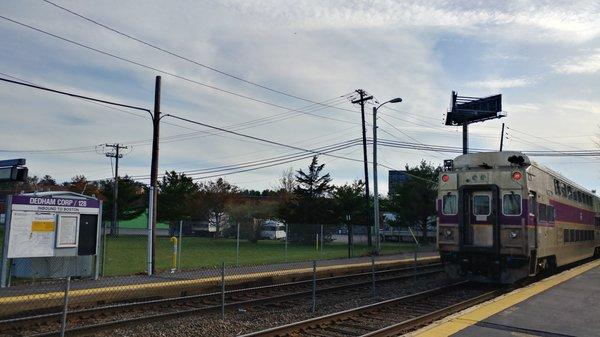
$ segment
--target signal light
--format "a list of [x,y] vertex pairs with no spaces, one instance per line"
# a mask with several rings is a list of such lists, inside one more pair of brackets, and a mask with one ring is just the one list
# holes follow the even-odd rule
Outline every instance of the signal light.
[[449,178],[450,177],[446,174],[445,173],[442,177],[442,181],[444,182],[448,182]]
[[517,172],[513,172],[512,176],[513,180],[518,181],[522,178],[522,176],[521,172],[515,171]]

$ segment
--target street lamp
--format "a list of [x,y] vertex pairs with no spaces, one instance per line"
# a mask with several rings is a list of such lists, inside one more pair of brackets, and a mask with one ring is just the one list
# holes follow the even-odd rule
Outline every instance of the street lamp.
[[373,186],[374,190],[374,226],[376,230],[377,242],[376,248],[378,253],[380,252],[381,246],[380,232],[379,215],[378,185],[377,176],[377,112],[379,108],[388,103],[398,103],[403,102],[401,98],[397,97],[397,98],[392,99],[385,102],[376,107],[373,107],[373,172],[374,182]]

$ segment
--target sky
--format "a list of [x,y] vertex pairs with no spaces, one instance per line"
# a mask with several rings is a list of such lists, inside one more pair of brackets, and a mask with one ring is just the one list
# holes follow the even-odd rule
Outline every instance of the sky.
[[[378,114],[378,137],[382,139],[461,147],[461,129],[442,124],[454,89],[460,95],[481,97],[502,93],[506,118],[470,125],[470,147],[498,150],[502,122],[506,125],[505,150],[588,150],[597,148],[600,112],[600,3],[596,1],[267,1],[77,1],[51,0],[56,4],[128,35],[184,57],[187,61],[123,36],[41,0],[5,0],[0,3],[0,76],[149,109],[153,109],[155,76],[161,75],[161,112],[303,149],[314,149],[362,137],[360,107],[350,102],[356,89],[364,89],[380,103],[399,96],[404,101],[382,107]],[[0,82],[0,158],[26,158],[31,175],[50,175],[61,182],[81,174],[92,180],[112,177],[113,164],[99,144],[118,143],[128,146],[120,162],[119,173],[146,179],[150,172],[152,125],[147,112],[114,107]],[[187,172],[199,181],[216,178],[212,168],[257,161],[267,164],[273,157],[300,153],[295,149],[224,133],[165,116],[161,122],[160,170]],[[591,157],[536,157],[532,158],[590,189],[600,189],[600,159]],[[379,193],[387,193],[387,169],[417,165],[422,159],[436,165],[457,154],[379,147]],[[356,145],[319,158],[337,185],[363,178],[362,147]],[[222,176],[243,189],[275,188],[283,170],[305,168],[311,159],[303,159],[296,162]],[[372,137],[372,104],[367,104],[368,137]],[[53,34],[43,34],[22,24]]]

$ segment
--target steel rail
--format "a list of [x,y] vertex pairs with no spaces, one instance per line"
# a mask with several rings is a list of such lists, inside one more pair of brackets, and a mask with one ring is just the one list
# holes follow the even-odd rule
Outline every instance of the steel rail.
[[[243,335],[239,337],[269,337],[284,336],[287,334],[292,334],[303,329],[317,326],[333,322],[338,322],[350,317],[355,317],[360,314],[377,310],[382,308],[399,304],[403,302],[421,299],[448,291],[471,283],[469,280],[459,282],[417,293],[379,302],[347,310],[305,320],[264,330]],[[488,298],[494,294],[499,294],[496,290],[476,297],[479,301],[483,298]],[[440,310],[436,310],[436,315],[441,315],[444,310],[450,310],[447,308]],[[468,305],[468,301],[463,301],[459,304],[463,306]]]
[[[124,319],[71,328],[66,331],[68,335],[86,334],[101,329],[107,329],[142,322],[201,312],[219,311],[221,304],[208,305],[169,312]],[[125,310],[130,308],[143,307],[150,305],[163,305],[174,304],[191,300],[197,300],[220,296],[221,292],[212,292],[212,293],[136,302],[100,307],[89,308],[69,311],[69,316],[89,316],[107,312]],[[254,305],[308,296],[312,294],[312,288],[278,295],[226,303],[226,308]],[[250,293],[257,291],[277,291],[292,286],[312,284],[312,279],[279,284],[245,288],[226,291],[227,295]],[[11,324],[18,326],[30,326],[34,323],[56,321],[62,313],[53,313],[5,320],[0,321],[0,325]],[[383,277],[376,281],[381,283],[394,281],[414,277],[414,266],[375,271],[380,275],[408,271],[408,273],[397,276]],[[336,291],[359,286],[370,286],[373,282],[368,278],[366,281],[346,283],[339,285],[317,288],[317,293]],[[346,275],[327,277],[318,279],[318,282],[328,282],[365,276],[371,276],[371,271]],[[431,275],[444,271],[440,269],[428,270],[442,266],[438,263],[419,265],[420,270],[427,270],[419,272],[417,276]],[[34,336],[58,336],[58,331],[53,331],[31,335]]]
[[461,302],[418,317],[413,318],[360,336],[361,337],[383,337],[396,336],[403,333],[431,323],[442,318],[461,311],[468,308],[492,299],[502,294],[503,290],[495,290]]

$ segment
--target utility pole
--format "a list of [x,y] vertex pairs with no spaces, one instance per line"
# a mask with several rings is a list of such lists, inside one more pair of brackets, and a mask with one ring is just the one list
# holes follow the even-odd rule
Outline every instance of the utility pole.
[[377,107],[373,107],[373,179],[374,201],[374,224],[376,239],[376,250],[379,254],[380,248],[379,211],[378,184],[377,175],[377,116]]
[[503,145],[504,135],[505,127],[505,123],[502,123],[501,139],[500,144],[500,152],[503,151]]
[[118,235],[117,221],[118,207],[117,198],[118,200],[118,181],[119,177],[118,173],[119,165],[119,159],[123,157],[123,154],[119,153],[121,149],[126,149],[129,147],[117,143],[115,144],[105,144],[105,148],[111,148],[115,151],[105,152],[106,157],[115,158],[115,167],[113,189],[113,202],[111,231],[110,234],[112,237]]
[[161,76],[156,76],[155,85],[155,91],[154,112],[152,116],[153,126],[152,156],[151,169],[151,178],[152,208],[149,204],[149,212],[153,213],[148,215],[151,219],[151,240],[150,244],[152,248],[151,251],[151,269],[147,272],[153,274],[155,273],[156,229],[157,209],[157,202],[158,188],[157,184],[158,172],[159,148],[159,131],[161,115],[160,108],[161,86]]
[[[369,200],[370,196],[369,187],[368,164],[367,153],[366,134],[365,115],[365,102],[373,99],[373,95],[365,96],[367,95],[365,91],[361,89],[357,89],[356,92],[359,94],[360,98],[356,100],[351,101],[351,103],[356,104],[360,104],[361,108],[362,130],[363,159],[364,166],[365,184],[365,214],[368,225],[370,225],[369,217],[370,213]],[[367,230],[368,240],[368,245],[372,247],[372,239],[371,230]]]
[[468,152],[468,122],[464,122],[462,125],[463,132],[462,130],[463,136],[463,154],[467,154]]

